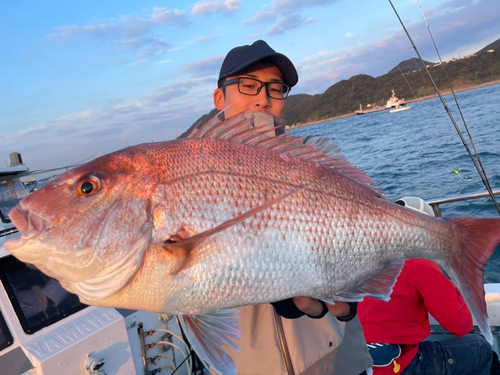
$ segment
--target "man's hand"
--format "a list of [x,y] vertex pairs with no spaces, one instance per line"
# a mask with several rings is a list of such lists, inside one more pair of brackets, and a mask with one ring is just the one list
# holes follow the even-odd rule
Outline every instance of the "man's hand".
[[[308,315],[313,316],[320,316],[323,311],[323,306],[319,300],[307,297],[294,297],[292,299],[297,308]],[[343,302],[335,302],[335,304],[326,304],[329,312],[336,317],[341,317],[348,316],[351,311],[350,307],[347,303]]]

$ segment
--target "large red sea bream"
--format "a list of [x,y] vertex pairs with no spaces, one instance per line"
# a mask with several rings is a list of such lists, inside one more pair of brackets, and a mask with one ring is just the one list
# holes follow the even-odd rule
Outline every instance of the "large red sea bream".
[[212,120],[203,129],[192,132],[188,139],[134,146],[106,155],[66,173],[21,201],[9,215],[23,237],[6,242],[5,247],[21,261],[35,264],[40,270],[57,279],[69,291],[77,294],[83,302],[93,305],[145,310],[179,315],[191,343],[201,358],[223,374],[236,374],[235,365],[221,345],[236,346],[239,335],[237,311],[233,307],[271,302],[295,296],[309,296],[328,301],[359,301],[366,295],[388,299],[405,258],[430,258],[446,270],[461,291],[486,338],[492,340],[484,298],[483,267],[500,239],[500,219],[432,218],[392,203],[376,188],[368,185],[374,182],[362,172],[343,160],[336,160],[288,135],[272,138],[250,126],[250,121],[238,115],[223,122]]

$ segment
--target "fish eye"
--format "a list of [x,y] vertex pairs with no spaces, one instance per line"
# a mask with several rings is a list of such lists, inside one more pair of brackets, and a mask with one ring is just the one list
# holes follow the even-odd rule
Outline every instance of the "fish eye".
[[101,188],[101,180],[97,177],[93,175],[88,175],[81,178],[75,183],[74,188],[75,193],[80,196],[90,196],[96,194]]

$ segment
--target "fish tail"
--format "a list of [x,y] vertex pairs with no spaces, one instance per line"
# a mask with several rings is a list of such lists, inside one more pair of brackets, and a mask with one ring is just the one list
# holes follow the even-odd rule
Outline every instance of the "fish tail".
[[472,314],[475,318],[481,331],[488,342],[492,343],[493,340],[486,309],[483,275],[483,270],[486,263],[495,250],[500,240],[500,219],[455,218],[444,218],[445,221],[451,222],[453,226],[458,229],[459,237],[456,243],[456,248],[450,254],[449,264],[443,266],[453,280],[465,299]]

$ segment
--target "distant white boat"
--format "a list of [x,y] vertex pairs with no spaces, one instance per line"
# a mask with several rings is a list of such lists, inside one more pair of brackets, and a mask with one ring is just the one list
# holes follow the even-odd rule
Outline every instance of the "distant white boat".
[[362,105],[360,103],[360,109],[355,111],[355,114],[358,115],[362,115],[375,112],[381,111],[385,110],[384,106],[378,106],[368,105],[366,109],[363,109]]
[[400,98],[396,97],[395,92],[394,90],[390,90],[392,91],[392,94],[386,104],[386,109],[394,108],[398,106],[405,106],[406,104],[405,99],[398,99]]
[[403,111],[410,109],[411,109],[411,106],[399,106],[399,105],[397,106],[392,109],[391,108],[389,112],[392,113]]
[[356,116],[357,115],[362,115],[366,113],[363,111],[362,104],[360,104],[360,109],[355,111]]

